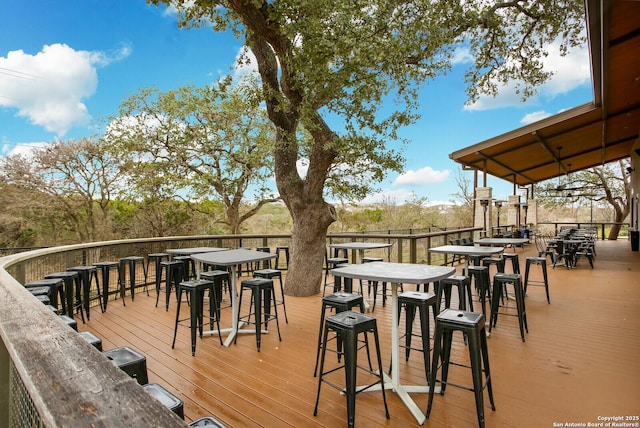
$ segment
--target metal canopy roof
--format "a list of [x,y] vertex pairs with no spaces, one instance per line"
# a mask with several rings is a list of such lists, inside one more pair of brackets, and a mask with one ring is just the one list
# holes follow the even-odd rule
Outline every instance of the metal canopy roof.
[[553,178],[565,173],[584,169],[628,157],[640,130],[640,0],[586,0],[586,7],[595,100],[586,104],[452,153],[450,158],[466,167],[473,168],[522,186]]

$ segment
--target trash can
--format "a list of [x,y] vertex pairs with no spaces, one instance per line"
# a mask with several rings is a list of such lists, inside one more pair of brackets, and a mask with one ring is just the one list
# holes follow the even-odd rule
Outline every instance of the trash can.
[[639,251],[640,239],[640,231],[635,230],[631,230],[633,231],[630,231],[631,243],[631,247],[632,251]]

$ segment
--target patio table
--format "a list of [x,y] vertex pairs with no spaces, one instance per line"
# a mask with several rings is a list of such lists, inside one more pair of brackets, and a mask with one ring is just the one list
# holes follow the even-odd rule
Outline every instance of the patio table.
[[[434,247],[428,249],[429,252],[436,253],[457,255],[466,256],[490,256],[502,253],[504,251],[504,247],[488,247],[474,246],[452,245],[446,245],[442,246]],[[468,267],[469,257],[466,257],[466,264]]]
[[479,239],[474,241],[474,244],[479,245],[500,246],[504,247],[508,246],[512,246],[515,252],[515,246],[521,246],[530,242],[529,238],[506,238],[485,238]]
[[[404,385],[400,383],[399,368],[400,355],[399,348],[399,336],[397,319],[398,315],[398,287],[402,284],[419,284],[441,280],[454,274],[456,268],[444,266],[436,266],[420,264],[381,262],[372,262],[364,264],[355,264],[330,270],[332,275],[355,279],[386,282],[391,283],[392,293],[392,339],[392,362],[391,377],[384,373],[384,388],[393,390],[408,408],[419,424],[423,424],[426,418],[424,414],[408,393],[429,393],[429,385]],[[380,384],[366,390],[374,390],[380,388]]]
[[[238,313],[239,309],[238,294],[236,282],[236,270],[238,265],[272,259],[276,257],[275,254],[244,249],[232,249],[230,250],[191,254],[192,259],[202,263],[230,267],[231,271],[230,277],[232,308],[232,328],[220,329],[220,332],[213,330],[202,333],[209,335],[216,334],[228,334],[228,338],[223,344],[228,347],[232,343],[237,333],[255,333],[255,330],[246,329],[240,330],[242,323],[238,324]],[[261,332],[268,333],[266,330]]]
[[365,251],[371,249],[387,248],[393,245],[389,243],[363,242],[347,242],[345,243],[340,243],[330,244],[330,248],[339,249],[345,249],[358,250],[360,261],[363,259]]

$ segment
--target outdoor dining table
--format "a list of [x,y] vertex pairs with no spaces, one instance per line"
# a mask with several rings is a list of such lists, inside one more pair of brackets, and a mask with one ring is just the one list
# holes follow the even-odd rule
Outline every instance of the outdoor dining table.
[[[429,393],[429,385],[404,385],[400,383],[399,364],[400,359],[399,344],[399,336],[397,319],[398,315],[398,287],[402,284],[419,284],[438,281],[454,274],[456,270],[452,267],[419,264],[384,262],[372,262],[364,264],[354,264],[330,270],[332,275],[347,278],[374,281],[389,282],[392,286],[392,330],[392,359],[391,378],[384,373],[384,389],[391,389],[396,393],[419,423],[423,424],[426,418],[424,414],[408,393]],[[374,390],[380,386],[375,386],[366,390]]]
[[374,249],[387,248],[393,245],[389,243],[363,242],[346,242],[344,243],[335,243],[328,245],[332,248],[337,249],[358,250],[359,256],[359,260],[362,261],[364,254],[366,250]]
[[529,238],[512,238],[507,237],[503,238],[484,238],[473,241],[477,245],[500,246],[504,247],[508,246],[512,246],[515,252],[515,246],[520,246],[529,243]]
[[[238,324],[238,311],[239,313],[238,291],[236,283],[237,266],[248,263],[258,262],[275,258],[275,254],[244,249],[230,249],[223,251],[217,251],[191,254],[191,258],[201,263],[229,267],[231,268],[230,282],[231,289],[232,323],[232,327],[224,329],[207,331],[203,333],[208,335],[217,334],[228,334],[227,340],[223,344],[228,347],[233,341],[237,333],[255,333],[255,330],[245,329],[241,330],[242,324]],[[266,330],[262,333],[268,333]]]
[[459,245],[445,245],[443,246],[433,247],[428,249],[429,252],[435,253],[465,256],[467,267],[469,263],[469,256],[490,256],[502,253],[504,251],[504,247],[469,246]]
[[[174,256],[191,256],[195,254],[214,252],[223,251],[227,251],[227,248],[215,247],[194,247],[192,248],[178,248],[166,249],[165,251],[170,254]],[[202,262],[195,263],[195,276],[199,279],[202,268],[202,264]]]

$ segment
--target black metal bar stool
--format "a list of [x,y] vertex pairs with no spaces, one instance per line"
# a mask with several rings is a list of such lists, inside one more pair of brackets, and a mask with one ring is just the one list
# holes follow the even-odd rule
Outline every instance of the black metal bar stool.
[[145,278],[149,279],[149,267],[153,264],[155,269],[154,271],[154,275],[156,290],[159,290],[162,275],[162,271],[161,262],[169,260],[170,256],[168,253],[151,253],[147,255],[147,262],[145,274]]
[[478,294],[479,301],[482,307],[482,313],[486,316],[486,300],[489,299],[489,303],[491,304],[491,293],[489,271],[488,267],[484,266],[480,266],[470,265],[465,268],[466,273],[473,282]]
[[[547,302],[550,303],[550,299],[548,279],[547,270],[546,257],[526,257],[525,277],[524,284],[524,289],[525,297],[527,292],[527,288],[529,284],[537,286],[543,286],[545,287]],[[531,265],[537,265],[541,266],[542,270],[543,280],[530,280],[529,277],[530,269]]]
[[[164,261],[160,262],[161,269],[160,272],[160,279],[162,276],[162,272],[166,270],[165,279],[165,309],[168,311],[171,292],[172,288],[175,288],[177,294],[178,285],[185,279],[184,274],[184,263],[179,260],[171,260],[169,261]],[[158,304],[160,292],[162,290],[161,286],[161,282],[156,282],[156,291],[157,295],[156,300],[156,308]]]
[[282,272],[277,269],[266,268],[262,269],[254,270],[253,275],[254,277],[270,279],[273,280],[275,277],[279,280],[281,296],[281,299],[278,299],[275,294],[275,289],[274,292],[274,297],[275,305],[281,305],[283,308],[286,323],[288,323],[285,300],[285,296],[283,283],[282,278]]
[[[337,313],[345,311],[351,310],[355,307],[359,307],[361,314],[365,312],[363,295],[339,291],[338,292],[322,297],[322,306],[319,326],[317,352],[316,361],[314,371],[314,378],[317,374],[317,372],[320,355],[321,350],[323,346],[322,337],[327,308],[333,310]],[[338,357],[340,357],[342,348],[338,337]],[[369,365],[371,366],[370,357],[369,359]]]
[[[241,325],[241,321],[246,324],[251,324],[255,325],[256,341],[258,353],[260,349],[261,344],[262,322],[267,329],[269,320],[275,319],[277,327],[279,341],[281,341],[278,318],[277,307],[274,296],[273,280],[262,278],[252,278],[241,281],[241,287],[238,308],[237,329]],[[252,308],[246,316],[240,316],[243,292],[246,288],[251,291]],[[238,332],[237,331],[234,340],[234,344],[237,343]],[[271,313],[271,301],[273,301],[273,306],[274,314]]]
[[122,280],[125,281],[127,268],[128,269],[129,277],[130,289],[132,301],[134,300],[136,283],[136,276],[137,266],[140,265],[144,276],[144,288],[148,296],[149,294],[147,283],[146,270],[146,263],[144,257],[140,256],[128,256],[120,259]]
[[512,273],[516,274],[520,274],[519,259],[519,257],[517,253],[503,253],[502,257],[503,257],[505,265],[505,269],[506,268],[506,264],[509,260],[511,263],[512,269]]
[[47,287],[49,291],[47,294],[50,300],[50,304],[58,309],[59,307],[58,303],[60,301],[62,308],[62,313],[67,313],[67,303],[65,297],[64,280],[60,278],[49,278],[46,279],[30,281],[24,285],[27,289],[43,287]]
[[[323,344],[320,363],[320,371],[316,401],[313,416],[317,415],[321,386],[323,382],[345,393],[347,400],[347,419],[349,428],[355,426],[355,403],[356,393],[359,393],[379,384],[383,397],[386,418],[389,419],[389,415],[385,391],[376,318],[365,314],[351,311],[343,311],[326,318],[323,339]],[[376,371],[357,365],[358,337],[361,333],[366,335],[373,332],[378,366]],[[324,365],[327,341],[329,331],[333,331],[342,338],[344,349],[344,365],[324,371]],[[356,388],[357,368],[377,378],[375,382],[366,386]],[[345,369],[346,387],[336,385],[329,380],[324,379],[325,376],[343,368]]]
[[146,361],[146,357],[137,351],[127,346],[115,348],[102,352],[103,355],[132,378],[136,380],[140,385],[144,385],[148,383],[148,377]]
[[[93,266],[76,266],[66,269],[69,271],[74,271],[79,273],[79,280],[82,290],[82,301],[87,316],[87,320],[90,320],[90,302],[93,300],[98,300],[102,312],[104,312],[103,302],[98,281],[97,271],[97,267]],[[95,278],[95,280],[97,295],[93,297],[90,296],[91,286]]]
[[[437,316],[434,338],[434,354],[429,385],[430,387],[426,417],[429,418],[432,407],[436,382],[441,384],[440,394],[444,395],[447,384],[474,392],[479,426],[484,427],[485,421],[483,391],[486,386],[492,410],[496,411],[493,398],[485,326],[485,318],[483,314],[457,310],[446,309]],[[467,339],[470,359],[470,366],[457,363],[450,361],[453,332],[461,331]],[[448,382],[449,365],[455,365],[472,369],[473,388]],[[437,372],[440,357],[442,360],[442,367],[441,379],[437,379]],[[484,382],[482,376],[484,372]]]
[[102,283],[103,305],[106,312],[109,292],[110,272],[112,269],[116,269],[118,274],[117,279],[118,288],[120,293],[121,298],[124,306],[126,306],[125,299],[125,287],[123,279],[121,274],[120,263],[116,261],[104,261],[98,262],[92,264],[100,270],[102,279]]
[[102,347],[102,343],[101,339],[91,332],[87,331],[83,331],[78,333],[80,337],[87,341],[90,345],[94,346],[98,351],[102,352],[103,348]]
[[156,383],[149,383],[144,385],[143,384],[143,389],[148,393],[154,398],[161,402],[162,404],[181,418],[184,419],[184,406],[183,401],[164,387]]
[[496,327],[499,312],[499,308],[508,308],[508,306],[499,304],[503,297],[503,293],[506,293],[506,285],[513,285],[517,314],[504,312],[503,315],[517,316],[520,330],[521,337],[523,342],[525,341],[525,331],[528,332],[524,295],[524,289],[521,280],[521,275],[517,274],[511,274],[499,273],[494,276],[493,291],[491,309],[491,316],[489,326],[489,333],[491,333],[492,327]]
[[[434,314],[436,313],[436,295],[429,292],[407,291],[398,295],[398,324],[400,323],[401,309],[405,309],[405,333],[399,337],[399,343],[404,339],[406,344],[398,346],[405,348],[405,356],[407,362],[409,359],[411,350],[421,351],[423,354],[424,365],[427,382],[429,380],[430,368],[430,334],[429,307],[431,307]],[[415,318],[416,309],[418,310],[420,322],[420,334],[413,333],[413,325]],[[411,343],[413,337],[421,337],[421,348],[412,347]]]
[[[210,329],[213,329],[213,323],[215,322],[217,327],[220,344],[223,344],[220,331],[218,312],[218,300],[215,290],[213,281],[200,279],[200,280],[183,281],[177,286],[178,304],[176,312],[176,316],[172,346],[174,349],[178,326],[182,321],[190,320],[192,357],[195,355],[196,345],[196,334],[197,330],[201,339],[203,335],[204,317],[204,292],[209,290],[209,315],[208,317]],[[190,313],[189,317],[182,319],[179,318],[183,291],[187,293],[190,309]]]
[[[286,270],[288,270],[289,266],[290,255],[289,252],[289,247],[287,246],[277,246],[276,249],[275,269]],[[280,265],[280,252],[284,253],[285,261],[285,268],[281,268]]]
[[74,316],[74,312],[79,311],[81,315],[82,322],[84,323],[84,312],[81,297],[81,286],[79,272],[73,271],[65,271],[61,272],[56,272],[45,275],[45,279],[54,278],[59,278],[63,280],[65,289],[67,311],[66,315],[73,318]]
[[78,331],[77,322],[72,318],[64,314],[59,316],[60,319],[71,328],[76,331]]
[[196,273],[195,262],[188,254],[183,256],[174,256],[172,260],[182,262],[184,266],[183,271],[183,278],[185,281],[195,279]]
[[341,290],[341,283],[336,281],[335,276],[333,282],[328,282],[328,276],[331,269],[335,268],[339,265],[343,264],[348,263],[348,258],[344,257],[329,257],[325,251],[325,270],[323,290],[323,297],[326,292],[326,287],[333,285],[333,291],[334,293]]
[[[223,309],[222,305],[223,297],[223,288],[230,290],[230,272],[226,270],[215,269],[210,271],[201,272],[200,279],[208,280],[213,282],[216,295],[218,299],[217,314],[219,319],[220,309]],[[228,302],[230,303],[223,308],[230,307],[232,303]]]
[[[367,281],[367,292],[370,297],[372,287],[374,293],[373,304],[372,309],[375,309],[376,304],[377,300],[379,285],[379,281]],[[387,283],[382,281],[382,288],[381,292],[383,303],[383,307],[385,307],[387,298]],[[382,262],[384,258],[376,257],[362,257],[362,263]],[[360,280],[361,287],[362,289],[362,280]],[[402,292],[402,285],[400,285]]]
[[[505,271],[505,265],[504,258],[502,257],[486,257],[482,259],[482,266],[485,266],[491,269],[491,266],[496,266],[497,272],[495,273],[504,273]],[[491,277],[491,272],[490,275]]]
[[451,303],[452,287],[456,285],[458,292],[459,309],[464,310],[470,309],[469,310],[473,311],[473,305],[470,281],[469,277],[462,275],[452,275],[452,276],[442,279],[437,287],[436,302],[436,313],[440,313],[442,309],[441,308],[443,293],[445,300],[445,308],[451,308]]

